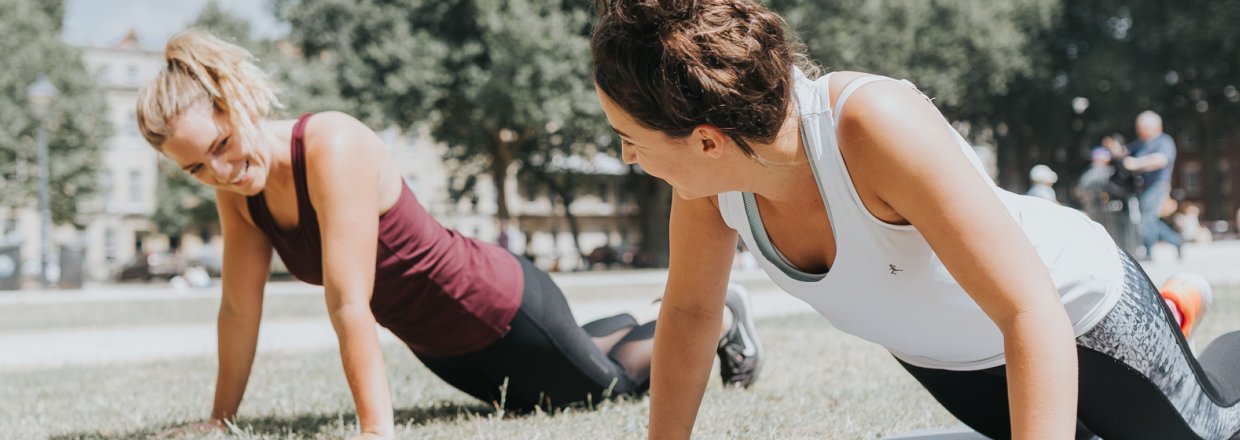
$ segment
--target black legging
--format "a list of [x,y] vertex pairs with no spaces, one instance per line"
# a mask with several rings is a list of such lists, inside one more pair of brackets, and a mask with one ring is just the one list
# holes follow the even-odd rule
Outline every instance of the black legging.
[[[1240,433],[1240,359],[1240,331],[1223,335],[1211,343],[1198,359],[1194,357],[1158,291],[1138,264],[1124,252],[1121,256],[1125,272],[1124,293],[1118,304],[1100,323],[1077,339],[1079,371],[1078,432],[1086,429],[1107,440],[1148,439],[1196,439],[1227,440]],[[977,371],[953,371],[922,368],[900,362],[954,416],[980,433],[995,439],[1011,438],[1005,366]]]
[[517,256],[525,278],[521,306],[510,324],[511,328],[501,339],[479,351],[462,355],[437,357],[414,353],[432,372],[451,385],[483,401],[503,404],[509,409],[553,408],[587,402],[598,402],[610,396],[642,394],[649,388],[648,375],[630,377],[621,365],[594,345],[590,336],[604,336],[623,330],[632,329],[616,346],[635,339],[648,339],[653,336],[653,322],[639,326],[632,316],[623,314],[601,319],[579,328],[561,291],[547,274],[522,257]]

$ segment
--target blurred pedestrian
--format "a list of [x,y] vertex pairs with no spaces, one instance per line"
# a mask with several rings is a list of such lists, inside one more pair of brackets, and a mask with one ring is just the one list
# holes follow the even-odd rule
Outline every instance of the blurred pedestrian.
[[1135,195],[1137,186],[1136,174],[1123,168],[1119,163],[1128,155],[1121,135],[1116,133],[1102,137],[1101,145],[1091,149],[1091,165],[1082,175],[1078,181],[1078,186],[1075,192],[1085,212],[1092,218],[1104,226],[1119,246],[1131,254],[1137,254],[1140,242],[1139,229],[1139,214],[1136,209]]
[[1132,154],[1121,162],[1125,169],[1139,174],[1141,178],[1141,186],[1137,195],[1140,212],[1142,244],[1145,253],[1140,257],[1147,260],[1152,259],[1152,248],[1161,240],[1176,246],[1178,252],[1181,248],[1182,239],[1176,231],[1160,219],[1159,209],[1170,196],[1172,171],[1178,153],[1173,139],[1163,131],[1163,122],[1161,116],[1154,112],[1148,110],[1139,114],[1136,120],[1136,130],[1138,139],[1127,147]]
[[1059,203],[1053,186],[1057,181],[1058,177],[1056,173],[1047,166],[1042,164],[1038,164],[1030,169],[1030,177],[1032,184],[1026,195],[1040,198]]
[[1105,205],[1111,199],[1107,191],[1111,177],[1114,173],[1114,168],[1111,163],[1111,153],[1104,147],[1096,147],[1090,152],[1091,160],[1090,165],[1078,180],[1078,185],[1075,192],[1085,212],[1092,218],[1104,224]]
[[1172,216],[1172,220],[1175,227],[1185,242],[1206,243],[1210,242],[1214,239],[1209,228],[1203,227],[1200,220],[1200,208],[1197,204],[1190,202],[1184,202],[1179,204],[1177,211]]

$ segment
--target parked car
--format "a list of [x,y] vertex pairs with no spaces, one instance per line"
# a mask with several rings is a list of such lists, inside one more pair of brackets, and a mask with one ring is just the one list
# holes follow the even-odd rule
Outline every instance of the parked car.
[[139,280],[145,282],[149,282],[154,279],[166,281],[179,274],[182,268],[176,256],[170,253],[151,253],[136,256],[123,266],[118,276],[118,281],[132,281]]

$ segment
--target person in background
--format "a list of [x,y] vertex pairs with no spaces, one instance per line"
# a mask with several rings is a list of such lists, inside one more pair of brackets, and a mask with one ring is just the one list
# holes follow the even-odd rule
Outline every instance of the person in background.
[[1111,163],[1111,153],[1106,147],[1096,147],[1091,150],[1091,160],[1089,168],[1084,172],[1078,180],[1078,184],[1075,192],[1084,210],[1090,217],[1106,226],[1108,218],[1106,207],[1110,197],[1107,191],[1111,177],[1114,173],[1114,168]]
[[1042,164],[1037,164],[1030,170],[1030,178],[1033,183],[1025,195],[1046,199],[1053,202],[1058,203],[1057,197],[1053,188],[1058,179],[1057,174],[1047,166]]
[[1137,195],[1140,213],[1142,245],[1145,253],[1140,257],[1145,260],[1152,259],[1152,249],[1157,242],[1166,241],[1179,248],[1183,240],[1176,231],[1160,220],[1159,211],[1165,200],[1170,197],[1172,172],[1177,154],[1176,146],[1173,139],[1163,131],[1163,122],[1161,116],[1152,111],[1144,111],[1136,118],[1136,130],[1138,139],[1127,147],[1132,154],[1120,163],[1127,170],[1137,173],[1141,176],[1141,186]]
[[1197,204],[1190,202],[1185,202],[1180,204],[1177,210],[1172,216],[1173,223],[1183,239],[1187,242],[1193,242],[1206,243],[1211,242],[1213,238],[1211,232],[1208,228],[1202,226],[1200,219],[1200,208]]

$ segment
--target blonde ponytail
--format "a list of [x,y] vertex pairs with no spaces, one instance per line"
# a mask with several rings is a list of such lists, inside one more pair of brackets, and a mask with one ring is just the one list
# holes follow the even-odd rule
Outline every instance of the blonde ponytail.
[[269,116],[273,109],[281,107],[274,86],[265,73],[254,64],[252,54],[240,47],[220,40],[206,31],[191,29],[178,34],[169,40],[165,49],[166,66],[151,83],[147,84],[139,93],[136,112],[139,129],[145,139],[156,148],[160,148],[171,134],[169,124],[190,107],[209,100],[215,111],[224,113],[238,135],[248,143],[256,142],[260,136],[255,122]]

